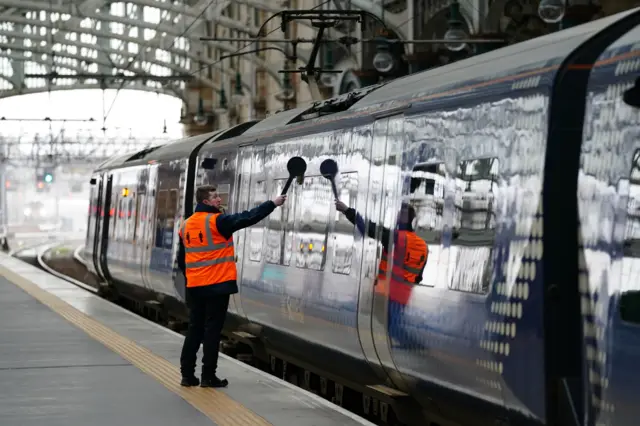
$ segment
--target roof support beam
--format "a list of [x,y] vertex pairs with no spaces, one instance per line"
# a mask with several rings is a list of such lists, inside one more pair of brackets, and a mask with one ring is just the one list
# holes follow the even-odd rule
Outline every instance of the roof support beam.
[[[112,64],[100,59],[89,58],[82,55],[72,54],[62,51],[53,51],[51,46],[41,47],[39,45],[27,47],[20,43],[16,44],[6,44],[0,43],[0,48],[24,51],[31,51],[35,54],[45,54],[72,58],[81,61],[93,62],[99,65],[112,68]],[[82,42],[65,40],[64,44],[80,48],[84,48],[102,51],[107,54],[118,54],[130,59],[137,55],[126,50],[122,51],[105,47],[100,47],[96,45]],[[0,36],[5,36],[10,39],[13,38],[17,40],[22,39],[27,39],[37,41],[44,41],[48,42],[48,37],[38,35],[21,33],[13,31],[4,31],[0,30]],[[188,73],[190,72],[174,64],[160,61],[155,58],[150,59],[144,58],[139,60],[165,67],[180,73]],[[220,85],[209,79],[201,77],[200,81],[204,84],[218,90],[220,89]],[[235,73],[228,69],[223,72],[230,77],[235,77]],[[250,85],[244,82],[243,87],[247,90],[251,89]],[[193,73],[194,77],[197,79],[197,73]],[[122,64],[123,70],[126,64]],[[86,72],[86,70],[82,70],[79,72]],[[31,60],[31,57],[25,60]]]
[[[75,4],[65,6],[53,4],[50,8],[49,3],[35,0],[0,0],[0,6],[14,7],[19,10],[40,11],[71,15],[72,18],[67,21],[57,21],[62,25],[72,25],[74,18],[80,21],[85,18],[89,18],[97,20],[114,22],[155,30],[173,35],[178,36],[181,32],[173,25],[160,25],[148,22],[133,20],[127,18],[96,12],[99,7],[88,8],[83,4],[79,6]],[[215,22],[228,28],[234,29],[243,33],[247,33],[252,35],[256,33],[258,29],[254,27],[248,27],[244,24],[226,17],[218,16],[211,19]],[[183,12],[182,7],[174,7],[173,12],[180,14]],[[104,5],[104,2],[101,0],[95,4],[100,4]],[[188,38],[192,38],[195,41],[197,37],[184,36]],[[158,5],[154,4],[150,7],[155,7],[159,9]],[[134,1],[130,3],[140,4]],[[208,2],[201,2],[206,5]]]
[[[16,83],[11,77],[3,75],[0,74],[0,79],[4,80],[8,82],[15,87],[16,85]],[[0,57],[8,57],[1,52],[0,52]],[[2,92],[1,88],[0,90],[0,94]]]
[[[140,45],[139,39],[123,35],[114,34],[106,31],[89,28],[80,28],[79,33],[84,33],[107,39],[111,38],[133,43],[138,44],[139,48],[150,51],[154,49],[164,50],[158,42],[144,45]],[[51,29],[58,30],[56,26],[49,21],[42,21],[25,18],[21,16],[12,15],[3,18],[3,22],[12,22],[17,24],[37,26],[45,27]],[[167,51],[177,56],[185,56],[196,62],[200,61],[205,65],[217,65],[220,61],[211,58],[207,56],[199,57],[193,53],[172,48]],[[281,79],[275,68],[268,66],[266,62],[255,55],[247,55],[246,60],[251,60],[260,68],[264,69],[281,85]],[[219,42],[211,42],[211,46],[222,51],[233,52],[238,51],[231,44]],[[59,37],[53,41],[65,45],[76,45],[78,43]],[[90,47],[102,52],[107,49],[97,44]],[[71,30],[60,30],[54,36],[73,31]],[[27,34],[24,38],[37,38],[32,34]],[[139,60],[147,60],[142,55]],[[191,72],[187,68],[183,72]],[[113,67],[112,63],[106,66]],[[124,53],[118,51],[118,55]]]
[[[6,58],[12,61],[18,61],[23,62],[30,61],[45,66],[49,65],[49,61],[40,58],[32,57],[28,57],[24,55],[19,55],[12,53],[0,52],[0,58]],[[149,87],[149,91],[156,91],[177,97],[186,102],[185,96],[176,91],[173,87],[168,86],[161,89]],[[16,82],[12,81],[15,93],[11,93],[9,96],[14,96],[24,94],[26,91],[39,89],[39,91],[45,91],[47,87],[35,87],[31,88],[27,87],[16,87]],[[71,65],[66,65],[62,68],[81,73],[86,73],[82,68]],[[79,88],[77,84],[69,86],[56,86],[56,91],[62,88],[67,89]],[[73,73],[68,76],[62,74],[59,78],[78,78]],[[7,94],[0,90],[0,97],[7,97],[7,96],[1,96]],[[0,78],[8,80],[8,78],[0,74]],[[81,84],[81,88],[86,88],[87,84]],[[99,84],[103,88],[101,82],[94,84]],[[137,85],[145,85],[141,83]],[[118,78],[115,75],[114,78]],[[137,90],[142,90],[138,88]]]
[[[159,93],[171,96],[176,96],[176,93],[167,88],[154,88],[144,85],[139,82],[135,82],[137,83],[127,87],[127,89],[132,90],[147,91],[145,92]],[[0,91],[0,99],[20,95],[39,93],[46,91],[46,87],[44,88],[29,88],[21,89],[19,93],[6,92]],[[73,85],[56,87],[55,91],[84,89],[103,89],[100,83],[95,84],[84,84],[81,86]]]
[[[6,58],[15,61],[25,62],[29,61],[46,66],[50,64],[49,60],[44,60],[39,57],[29,57],[12,53],[0,52],[0,58]],[[19,95],[27,93],[32,93],[46,91],[47,87],[36,88],[20,87],[16,87],[16,81],[10,81],[14,85],[13,93],[8,94],[4,91],[0,90],[0,97],[5,97]],[[145,86],[151,91],[156,91],[177,97],[186,102],[187,98],[172,86],[163,86],[162,89],[149,87],[140,82],[136,82],[133,86]],[[79,83],[68,86],[56,85],[53,90],[66,90],[78,88],[86,88],[90,86],[98,85],[102,90],[104,87],[101,82],[93,84],[89,84]],[[70,65],[66,65],[60,68],[71,70],[77,73],[87,73],[80,67]],[[60,78],[78,78],[72,74],[68,76],[62,75]],[[1,79],[10,80],[7,77],[0,75]],[[138,87],[133,90],[143,90]],[[117,75],[112,77],[117,79]]]
[[[31,61],[36,63],[40,63],[47,68],[51,63],[49,59],[43,60],[39,57],[43,54],[51,55],[52,51],[48,48],[43,48],[38,46],[26,47],[21,45],[8,43],[0,43],[0,49],[6,50],[9,49],[12,51],[32,52],[34,54],[31,57],[21,56],[25,62]],[[89,59],[84,56],[77,54],[72,54],[68,52],[55,52],[56,56],[74,59],[80,61],[85,61],[90,60],[99,65],[110,66],[110,64],[94,59]],[[219,90],[220,86],[216,83],[208,79],[202,79],[203,83],[208,85],[213,88]],[[67,64],[63,65],[57,65],[58,67],[63,68],[75,69],[77,68]],[[84,68],[77,67],[78,72],[85,73],[87,72]],[[176,71],[181,72],[179,68],[175,67]]]
[[[175,26],[151,23],[92,11],[92,12],[84,14],[84,18],[89,18],[97,21],[114,22],[134,27],[153,30],[157,32],[165,33],[175,37],[184,37],[188,39],[193,43],[199,44],[199,37],[205,35],[196,33],[190,31],[183,35]],[[62,6],[44,7],[42,2],[30,0],[0,0],[0,5],[19,8],[24,10],[37,11],[43,10],[49,12],[73,15],[70,10]],[[249,28],[241,23],[225,17],[215,17],[213,20],[224,27],[234,29],[244,33],[248,33],[252,37],[257,33],[258,28]],[[68,21],[57,21],[53,27],[59,30],[67,30],[81,32],[86,29],[79,26],[79,22],[82,21],[78,18],[72,18]],[[301,60],[305,61],[309,58],[300,53],[298,55]],[[120,35],[108,33],[112,36],[109,38],[119,39]],[[238,50],[235,46],[231,46],[232,51]],[[268,67],[262,66],[271,72]],[[257,61],[256,65],[261,66]],[[277,81],[280,78],[274,77]],[[221,47],[216,47],[223,50]]]
[[[192,17],[196,17],[200,15],[205,8],[209,5],[210,1],[208,0],[200,0],[195,6],[183,6],[168,2],[162,2],[155,0],[126,0],[127,2],[143,6],[152,7],[159,9],[181,14]],[[281,9],[261,0],[234,0],[234,3],[244,4],[250,7],[273,13],[280,11]],[[210,6],[216,6],[216,1]],[[246,32],[246,27],[244,29]]]

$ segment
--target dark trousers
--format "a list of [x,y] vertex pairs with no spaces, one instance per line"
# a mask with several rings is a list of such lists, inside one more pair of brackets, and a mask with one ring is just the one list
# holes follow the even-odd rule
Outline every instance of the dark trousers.
[[187,303],[190,313],[190,319],[187,334],[183,345],[180,362],[183,377],[194,376],[197,357],[197,353],[201,343],[203,344],[202,373],[202,378],[214,378],[217,369],[219,345],[229,303],[230,295],[211,294],[206,287],[187,288]]

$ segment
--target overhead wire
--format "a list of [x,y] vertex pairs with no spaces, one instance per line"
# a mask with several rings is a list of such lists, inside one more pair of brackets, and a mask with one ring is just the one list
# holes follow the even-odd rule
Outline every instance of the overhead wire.
[[[263,35],[251,40],[245,45],[236,50],[229,54],[224,55],[229,57],[238,53],[257,42],[264,41],[269,41],[267,40],[262,40],[277,31],[280,30],[280,26]],[[213,67],[227,58],[223,58],[215,61],[215,62],[204,65],[191,72],[190,75],[192,76],[196,74],[202,70],[211,67]],[[333,0],[327,0],[309,9],[313,10],[324,5],[328,3]]]
[[[169,50],[175,45],[176,40],[184,36],[191,28],[204,14],[213,4],[218,2],[221,0],[211,0],[203,10],[192,21],[187,28],[182,31],[180,35],[175,36]],[[230,55],[234,55],[249,47],[255,43],[259,42],[280,29],[279,27],[278,27],[268,32],[263,36],[259,36],[251,40],[246,44],[231,53]],[[214,62],[206,64],[201,66],[189,73],[190,77],[205,69],[213,67],[222,62],[225,59],[219,59]],[[103,121],[105,121],[112,109],[119,93],[127,80],[123,80],[118,88],[115,96],[105,116]],[[125,70],[128,70],[131,65],[137,60],[143,49],[147,45],[143,45],[139,49],[138,53],[129,63]],[[398,25],[397,28],[401,28],[416,19],[414,15]],[[310,10],[314,10],[330,2],[332,0],[326,0],[311,8]],[[356,55],[363,51],[361,46],[361,49],[351,54]],[[162,22],[161,20],[156,27],[156,31]]]

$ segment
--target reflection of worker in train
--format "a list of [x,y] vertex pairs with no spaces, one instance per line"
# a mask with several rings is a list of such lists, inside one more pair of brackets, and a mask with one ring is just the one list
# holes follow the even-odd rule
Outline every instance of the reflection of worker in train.
[[[416,216],[415,209],[407,203],[403,203],[400,210],[394,235],[394,248],[393,261],[390,279],[389,294],[390,299],[402,305],[406,305],[411,295],[413,285],[421,282],[428,255],[428,246],[415,232],[412,224]],[[386,294],[388,247],[390,242],[391,230],[382,226],[381,239],[383,251],[379,267],[375,292],[382,294]],[[335,200],[336,209],[344,214],[346,218],[358,228],[361,233],[365,235],[365,220],[352,208],[340,201]],[[376,238],[377,223],[370,221],[366,234],[371,238]]]
[[[188,331],[183,346],[180,360],[183,386],[224,387],[229,383],[226,379],[219,379],[216,375],[218,356],[218,348],[231,294],[238,293],[236,264],[233,243],[233,233],[259,222],[284,203],[286,196],[278,196],[272,201],[268,201],[251,210],[233,214],[225,214],[221,212],[221,199],[214,186],[200,186],[196,192],[197,205],[194,214],[183,223],[180,230],[180,244],[178,258],[178,266],[185,273],[186,281],[187,302],[190,314]],[[198,350],[202,341],[203,350],[201,383],[195,376],[195,367]]]

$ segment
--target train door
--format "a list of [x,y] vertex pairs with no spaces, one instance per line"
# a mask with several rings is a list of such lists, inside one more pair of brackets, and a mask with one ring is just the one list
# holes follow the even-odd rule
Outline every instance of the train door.
[[101,277],[104,277],[100,263],[100,247],[102,232],[102,222],[103,224],[105,214],[103,206],[104,181],[101,175],[96,180],[96,187],[92,190],[97,192],[96,201],[92,214],[95,214],[95,220],[93,224],[94,227],[93,232],[93,241],[91,241],[92,246],[92,263],[96,269],[96,273]]
[[109,272],[107,264],[107,255],[108,245],[109,229],[111,221],[112,211],[112,197],[113,175],[108,173],[106,181],[106,185],[103,205],[104,205],[103,210],[104,214],[102,218],[103,222],[100,236],[99,263],[101,270],[101,274],[107,282],[112,282],[112,278]]
[[369,193],[365,216],[365,224],[375,222],[377,225],[375,238],[365,238],[365,244],[360,282],[358,318],[358,333],[363,350],[368,361],[386,382],[387,377],[401,390],[407,389],[396,370],[390,351],[387,327],[388,292],[381,292],[376,279],[384,247],[391,242],[382,240],[383,236],[382,227],[393,229],[395,214],[390,211],[400,205],[398,188],[400,181],[403,142],[402,137],[404,116],[395,116],[380,119],[374,123],[372,134]]
[[156,219],[156,207],[158,187],[157,183],[158,169],[158,165],[148,167],[147,193],[144,214],[145,218],[144,233],[143,237],[144,241],[141,248],[142,252],[141,258],[142,262],[142,276],[143,282],[146,288],[152,288],[151,265],[151,251],[155,243],[156,233],[155,221]]
[[137,174],[137,180],[136,201],[134,219],[134,235],[133,242],[135,250],[135,262],[137,269],[135,279],[143,288],[145,286],[143,278],[145,264],[143,260],[147,244],[145,231],[146,227],[147,215],[146,211],[147,207],[147,184],[148,176],[147,172],[148,168],[142,168]]
[[[255,147],[250,145],[240,147],[238,154],[238,164],[236,170],[236,177],[234,185],[235,192],[234,197],[234,212],[241,212],[250,208],[249,203],[250,186],[252,173],[253,157],[255,152],[264,151],[263,147]],[[234,241],[236,257],[237,271],[237,280],[240,294],[234,295],[237,314],[246,317],[241,303],[242,285],[242,276],[244,260],[244,249],[247,230],[243,229],[238,232],[234,233]]]

